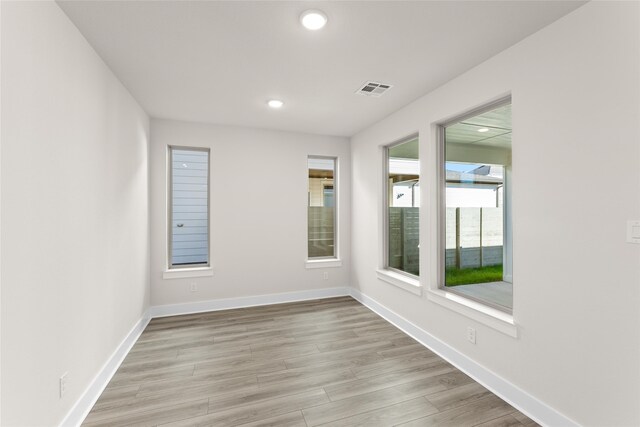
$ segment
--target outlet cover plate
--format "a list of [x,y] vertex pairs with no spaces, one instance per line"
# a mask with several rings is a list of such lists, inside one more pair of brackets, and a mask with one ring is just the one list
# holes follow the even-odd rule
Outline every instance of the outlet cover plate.
[[627,242],[629,243],[640,244],[640,220],[628,220],[627,223]]
[[468,327],[467,330],[467,340],[473,344],[476,344],[476,331],[474,328],[470,327]]

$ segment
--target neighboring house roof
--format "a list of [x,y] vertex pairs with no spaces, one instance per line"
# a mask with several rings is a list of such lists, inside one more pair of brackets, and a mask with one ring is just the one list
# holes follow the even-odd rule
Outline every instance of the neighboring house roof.
[[[493,184],[497,186],[503,184],[503,179],[502,177],[487,175],[489,174],[483,174],[484,170],[478,171],[480,168],[467,172],[462,172],[446,170],[446,182],[457,183]],[[476,171],[482,173],[474,173]]]

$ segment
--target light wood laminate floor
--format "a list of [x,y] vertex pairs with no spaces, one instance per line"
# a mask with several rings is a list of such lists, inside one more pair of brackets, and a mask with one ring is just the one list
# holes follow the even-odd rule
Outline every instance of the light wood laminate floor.
[[533,422],[451,365],[350,297],[327,299],[153,319],[149,324],[85,420],[83,426],[279,426],[456,426],[534,426]]

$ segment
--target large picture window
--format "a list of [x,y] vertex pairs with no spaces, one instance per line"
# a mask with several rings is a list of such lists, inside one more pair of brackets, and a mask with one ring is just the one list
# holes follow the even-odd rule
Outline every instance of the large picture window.
[[442,286],[450,291],[508,312],[512,311],[512,292],[511,179],[512,170],[511,157],[511,100],[505,100],[442,127],[444,185],[442,230],[444,243],[442,256],[443,270]]
[[329,259],[337,257],[336,238],[336,199],[337,201],[336,159],[324,157],[308,157],[308,259]]
[[420,172],[418,138],[415,136],[395,144],[385,147],[386,178],[385,187],[385,246],[386,268],[417,276],[419,275],[419,220],[420,198]]
[[202,148],[173,147],[169,148],[169,229],[168,244],[169,268],[201,267],[209,265],[209,150]]

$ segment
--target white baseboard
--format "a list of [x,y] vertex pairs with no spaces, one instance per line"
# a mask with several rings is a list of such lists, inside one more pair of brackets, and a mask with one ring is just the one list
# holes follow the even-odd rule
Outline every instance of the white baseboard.
[[292,302],[327,298],[343,296],[350,296],[349,288],[345,287],[339,287],[284,293],[263,295],[244,297],[212,300],[178,304],[156,306],[150,307],[150,314],[152,318],[196,313],[232,309]]
[[146,327],[150,320],[148,310],[126,336],[97,374],[89,386],[80,397],[61,423],[60,427],[72,427],[80,426],[92,408],[123,361]]
[[443,358],[471,377],[485,387],[539,424],[545,426],[577,427],[579,424],[497,375],[448,345],[381,304],[354,288],[350,288],[351,296]]
[[373,299],[353,288],[340,287],[333,288],[246,297],[214,300],[190,303],[168,305],[151,307],[133,328],[112,355],[61,423],[61,427],[72,426],[80,426],[116,371],[147,325],[151,318],[264,305],[346,296],[351,296],[449,362],[526,415],[543,426],[578,427],[577,423],[557,411],[469,358]]
[[340,287],[276,294],[206,301],[190,303],[159,306],[151,307],[137,323],[117,348],[60,424],[61,427],[73,427],[80,426],[104,390],[126,356],[148,324],[151,318],[194,313],[283,303],[343,296],[350,296],[350,290],[346,287]]

